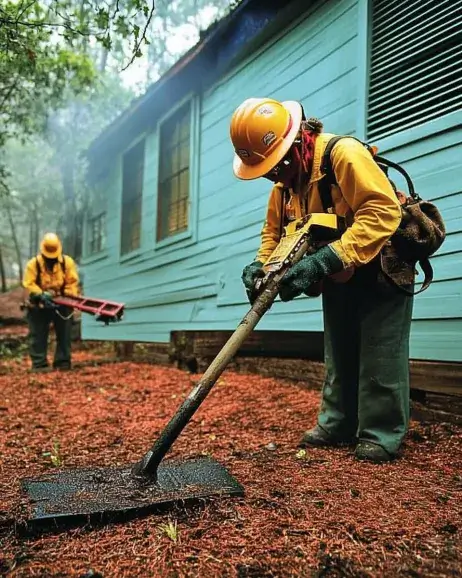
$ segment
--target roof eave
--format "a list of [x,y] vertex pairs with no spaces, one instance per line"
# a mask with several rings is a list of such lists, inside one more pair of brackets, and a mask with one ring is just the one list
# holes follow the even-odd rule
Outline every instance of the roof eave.
[[214,25],[211,25],[212,30],[207,34],[194,46],[156,82],[148,88],[146,92],[137,99],[114,121],[91,143],[86,152],[86,156],[88,157],[95,153],[113,134],[121,129],[125,123],[129,121],[143,105],[147,103],[152,99],[176,76],[198,57],[218,34],[223,34],[228,27],[245,7],[255,0],[242,0],[240,4],[231,12],[225,17]]

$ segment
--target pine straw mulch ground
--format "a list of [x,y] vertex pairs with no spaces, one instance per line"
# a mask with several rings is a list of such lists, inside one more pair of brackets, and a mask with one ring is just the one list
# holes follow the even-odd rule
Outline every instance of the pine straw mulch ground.
[[234,576],[241,578],[278,576],[437,577],[461,576],[461,535],[462,445],[461,430],[447,424],[413,424],[400,460],[393,464],[378,466],[354,461],[351,449],[296,451],[300,433],[315,422],[320,393],[269,378],[226,372],[176,443],[171,456],[184,458],[211,453],[245,486],[245,498],[228,498],[106,527],[73,529],[65,533],[26,537],[16,534],[10,521],[20,500],[19,478],[55,470],[52,460],[65,468],[132,463],[141,457],[198,377],[173,368],[125,362],[94,366],[95,353],[75,352],[74,359],[82,365],[70,373],[30,374],[27,360],[3,361],[0,385],[0,575],[11,577],[174,577],[186,576],[209,577]]

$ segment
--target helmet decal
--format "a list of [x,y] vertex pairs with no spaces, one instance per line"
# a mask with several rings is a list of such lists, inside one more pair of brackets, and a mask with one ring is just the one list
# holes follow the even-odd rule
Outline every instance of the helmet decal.
[[259,107],[257,111],[257,114],[263,116],[268,116],[273,114],[274,110],[270,107],[266,105],[262,105],[264,106]]
[[265,146],[268,147],[275,141],[277,137],[273,131],[269,131],[262,137],[262,141]]
[[250,156],[250,152],[246,149],[242,149],[236,149],[236,155],[237,153],[240,157],[249,158]]

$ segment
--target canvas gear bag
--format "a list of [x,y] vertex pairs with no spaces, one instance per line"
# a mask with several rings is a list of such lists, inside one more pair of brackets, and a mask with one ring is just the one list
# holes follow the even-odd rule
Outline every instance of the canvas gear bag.
[[[429,258],[433,254],[439,249],[444,241],[446,234],[444,222],[438,209],[433,203],[423,200],[416,192],[412,181],[409,175],[402,166],[376,154],[377,150],[373,147],[356,139],[368,149],[375,161],[387,176],[401,204],[402,217],[399,227],[382,249],[379,256],[381,269],[384,278],[402,292],[410,296],[420,293],[428,288],[433,279],[433,271]],[[342,138],[354,138],[356,137],[334,136],[327,144],[321,163],[321,172],[325,175],[318,184],[324,211],[333,212],[333,204],[331,190],[332,185],[338,186],[332,166],[330,155],[335,144]],[[396,170],[404,177],[408,190],[408,196],[398,190],[393,182],[388,176],[389,167]],[[405,286],[413,286],[417,262],[424,273],[424,281],[419,290],[414,292]]]

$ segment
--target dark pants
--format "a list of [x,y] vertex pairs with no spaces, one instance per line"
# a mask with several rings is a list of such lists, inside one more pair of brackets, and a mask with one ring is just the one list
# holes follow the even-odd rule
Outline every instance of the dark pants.
[[340,284],[329,280],[325,282],[323,296],[326,376],[318,422],[321,427],[333,436],[343,438],[356,436],[359,440],[376,443],[395,455],[407,431],[409,422],[409,341],[413,302],[413,298],[407,296],[385,282],[377,282],[378,270],[374,263],[358,270],[348,283]]
[[[53,322],[56,336],[56,349],[53,364],[55,368],[70,368],[71,364],[71,335],[72,319],[62,319],[56,311],[49,309],[35,308],[29,310],[27,316],[29,326],[30,354],[33,368],[44,367],[48,365],[47,355],[49,330],[51,322]],[[68,317],[71,309],[62,307],[59,311],[63,317]]]

